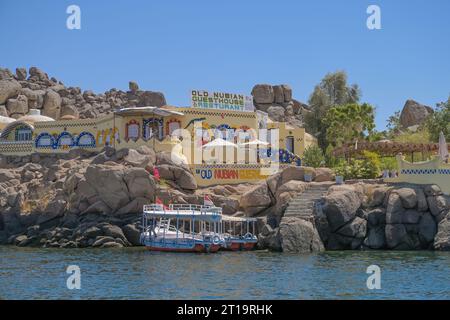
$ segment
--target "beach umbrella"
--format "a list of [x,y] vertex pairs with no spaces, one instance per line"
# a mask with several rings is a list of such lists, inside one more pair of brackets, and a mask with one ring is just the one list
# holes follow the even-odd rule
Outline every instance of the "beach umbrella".
[[231,142],[225,140],[221,138],[218,138],[202,146],[202,148],[208,148],[225,147],[230,147],[237,148],[237,145]]
[[447,159],[449,155],[448,148],[445,137],[442,131],[441,130],[439,137],[439,149],[438,154],[441,160],[443,161]]
[[242,146],[246,146],[259,145],[268,146],[270,143],[256,139],[248,142],[243,143],[239,144]]

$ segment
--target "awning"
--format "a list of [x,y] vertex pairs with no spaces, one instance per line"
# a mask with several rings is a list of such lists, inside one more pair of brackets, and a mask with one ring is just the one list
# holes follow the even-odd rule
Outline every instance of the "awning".
[[123,116],[128,116],[149,115],[169,116],[174,115],[182,116],[185,115],[181,112],[176,111],[158,107],[153,107],[150,106],[146,107],[140,107],[122,108],[114,112],[116,115]]

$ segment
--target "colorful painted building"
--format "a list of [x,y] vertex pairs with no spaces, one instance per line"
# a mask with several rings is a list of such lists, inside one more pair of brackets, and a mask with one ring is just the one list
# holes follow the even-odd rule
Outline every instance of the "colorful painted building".
[[[56,121],[40,114],[39,110],[30,110],[30,114],[14,121],[8,120],[3,124],[0,137],[0,154],[6,156],[21,156],[36,153],[66,153],[73,149],[85,149],[99,152],[106,146],[111,146],[117,149],[126,148],[136,148],[145,144],[157,151],[165,151],[179,154],[184,161],[191,166],[200,186],[218,183],[233,183],[257,180],[262,178],[259,169],[268,165],[277,153],[279,161],[283,164],[293,164],[300,165],[304,150],[309,146],[317,143],[316,139],[307,133],[304,128],[296,128],[285,123],[274,122],[268,119],[267,113],[260,111],[251,111],[246,100],[246,108],[236,108],[192,107],[182,108],[170,106],[159,107],[123,108],[103,117],[94,119],[63,119]],[[192,155],[208,143],[219,138],[237,145],[242,137],[247,141],[276,141],[273,145],[256,147],[256,161],[248,158],[241,159],[236,155],[225,163],[220,160],[209,162],[205,161],[195,162]],[[247,146],[248,153],[253,150]],[[243,148],[240,144],[236,149]]]

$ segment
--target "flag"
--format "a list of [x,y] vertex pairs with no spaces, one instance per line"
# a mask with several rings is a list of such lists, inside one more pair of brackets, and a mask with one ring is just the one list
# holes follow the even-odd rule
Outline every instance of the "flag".
[[153,174],[154,178],[158,181],[160,180],[160,176],[159,171],[156,167],[153,169]]
[[165,205],[164,205],[163,201],[158,197],[156,197],[155,202],[156,204],[161,205],[162,205],[165,210],[170,209]]
[[214,204],[210,197],[208,197],[210,196],[205,194],[204,197],[204,205],[207,206],[214,206]]

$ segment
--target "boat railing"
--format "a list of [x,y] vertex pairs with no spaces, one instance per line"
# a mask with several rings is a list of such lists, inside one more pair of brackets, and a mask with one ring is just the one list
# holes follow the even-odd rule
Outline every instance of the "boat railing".
[[209,206],[192,204],[171,204],[167,207],[161,204],[151,204],[147,205],[144,205],[143,210],[144,212],[167,211],[197,211],[201,213],[207,213],[218,214],[218,215],[222,214],[222,208],[213,206]]

